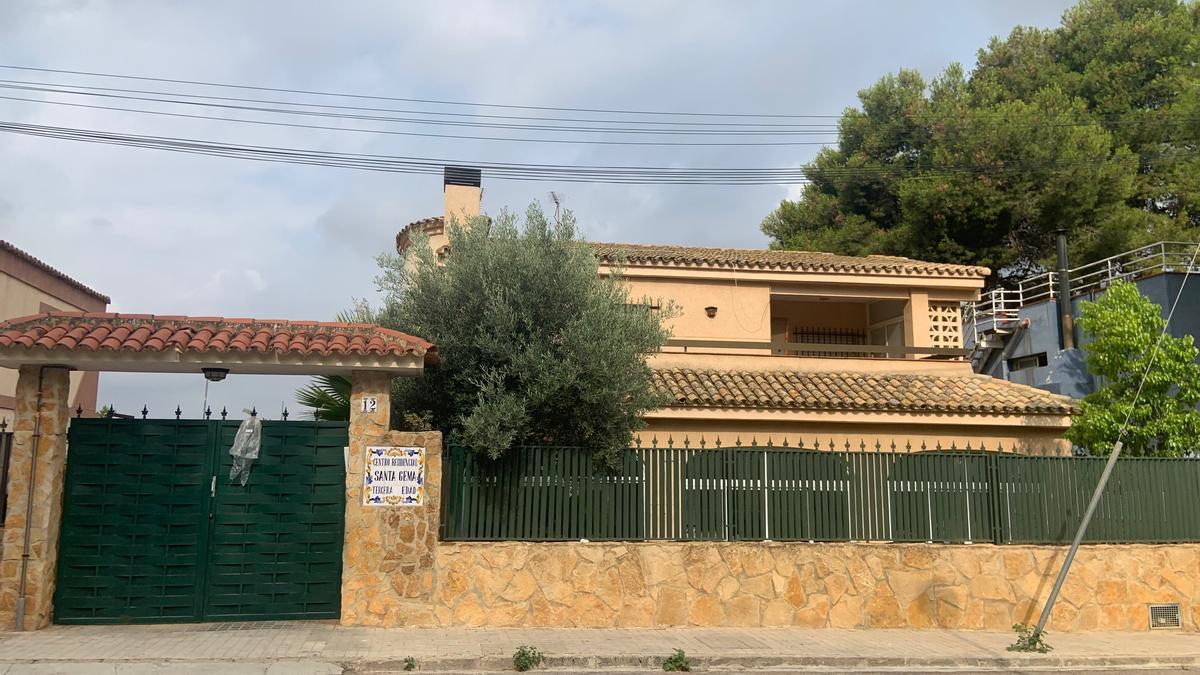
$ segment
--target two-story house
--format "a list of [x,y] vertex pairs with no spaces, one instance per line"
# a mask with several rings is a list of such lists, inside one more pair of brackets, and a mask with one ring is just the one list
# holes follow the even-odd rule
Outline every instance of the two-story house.
[[[669,245],[594,243],[601,275],[618,269],[633,298],[653,298],[652,303],[674,303],[679,313],[668,320],[673,338],[664,350],[651,358],[654,384],[672,403],[648,414],[639,439],[642,444],[765,444],[847,449],[895,448],[900,451],[971,446],[1025,452],[1067,452],[1070,446],[1061,438],[1076,407],[1071,398],[973,372],[963,347],[961,305],[978,299],[989,269],[884,256],[851,257],[811,252],[707,248]],[[425,234],[438,255],[447,255],[445,224],[450,217],[462,222],[480,213],[480,174],[475,170],[447,169],[445,184],[446,215],[413,222],[397,235],[397,249],[403,253],[416,230]]]

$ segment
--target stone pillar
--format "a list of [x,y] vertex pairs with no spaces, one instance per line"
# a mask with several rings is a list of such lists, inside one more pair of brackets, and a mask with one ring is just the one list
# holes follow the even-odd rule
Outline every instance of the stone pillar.
[[[0,555],[0,632],[16,629],[33,630],[47,627],[51,622],[66,455],[67,429],[70,417],[69,400],[70,381],[68,368],[59,367],[22,366],[19,371],[16,393],[16,410],[10,466],[6,516]],[[28,527],[29,553],[25,574],[24,627],[16,626],[26,532]],[[33,483],[33,509],[26,522],[31,470]],[[41,392],[39,406],[39,379]]]
[[[912,290],[904,311],[905,345],[911,347],[932,347],[930,314],[928,292],[923,290]],[[915,358],[925,358],[916,354]]]
[[[437,623],[431,601],[435,581],[434,556],[438,535],[441,479],[441,434],[437,432],[400,432],[388,430],[390,374],[356,370],[352,376],[350,435],[350,452],[346,478],[346,506],[342,582],[341,623],[345,625],[385,626],[430,625]],[[372,446],[424,447],[425,492],[421,506],[367,506],[363,504],[363,492],[366,449]],[[363,399],[376,397],[377,412],[363,413]]]

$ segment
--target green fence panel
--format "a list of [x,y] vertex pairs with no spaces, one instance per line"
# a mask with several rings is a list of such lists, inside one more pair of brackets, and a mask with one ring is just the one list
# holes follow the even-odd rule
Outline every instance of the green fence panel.
[[[445,453],[443,535],[447,539],[503,540],[746,540],[1064,543],[1072,538],[1104,466],[1105,458],[1007,455],[975,451],[891,452],[845,444],[849,451],[758,447],[693,448],[655,447],[628,450],[615,470],[597,468],[587,453],[577,448],[516,448],[500,461],[487,460],[463,447],[451,446]],[[1093,543],[1200,541],[1200,459],[1125,458],[1119,462],[1084,541]]]

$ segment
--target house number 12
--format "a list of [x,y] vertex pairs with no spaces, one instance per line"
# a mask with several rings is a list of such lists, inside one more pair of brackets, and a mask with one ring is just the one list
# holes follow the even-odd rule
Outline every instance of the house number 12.
[[377,410],[377,398],[373,397],[365,397],[361,400],[362,410],[363,413],[375,413]]

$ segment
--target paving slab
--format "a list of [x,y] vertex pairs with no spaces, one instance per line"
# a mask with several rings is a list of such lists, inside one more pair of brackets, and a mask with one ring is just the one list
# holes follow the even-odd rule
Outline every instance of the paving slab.
[[206,672],[254,675],[361,673],[402,672],[404,658],[412,655],[422,671],[510,671],[512,652],[520,645],[534,645],[546,655],[548,669],[582,671],[659,670],[662,659],[677,649],[684,650],[697,670],[758,670],[780,672],[797,669],[837,672],[941,670],[995,670],[1200,668],[1200,633],[1149,632],[1050,634],[1049,641],[1056,649],[1047,655],[1007,652],[1013,633],[930,630],[821,630],[750,628],[630,629],[479,629],[349,628],[330,622],[251,622],[234,624],[197,624],[150,626],[56,626],[41,631],[0,634],[0,675],[72,673],[107,675],[153,675],[183,672],[193,664],[209,664]]

